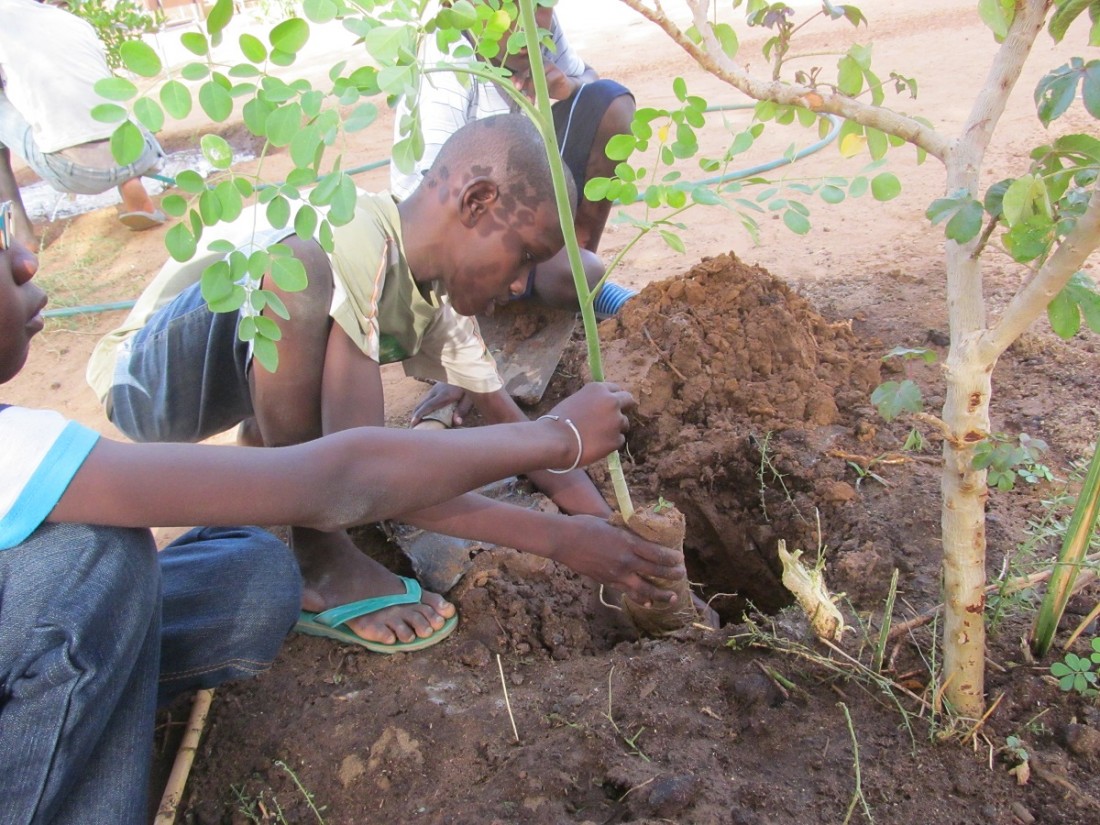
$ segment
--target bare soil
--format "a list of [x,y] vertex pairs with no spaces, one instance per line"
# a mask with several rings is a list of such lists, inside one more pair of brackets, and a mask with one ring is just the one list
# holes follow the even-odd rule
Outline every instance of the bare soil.
[[[671,501],[686,514],[689,575],[724,620],[720,632],[692,628],[668,639],[643,639],[581,578],[558,565],[495,546],[476,552],[471,570],[450,593],[463,619],[452,639],[426,651],[386,658],[317,638],[291,636],[271,673],[218,691],[188,787],[182,821],[326,823],[804,823],[1092,823],[1100,821],[1100,713],[1095,703],[1061,693],[1020,642],[1032,618],[1024,598],[992,629],[987,688],[993,710],[981,726],[951,732],[935,705],[934,624],[920,625],[887,646],[884,672],[897,686],[888,692],[809,637],[780,585],[775,542],[826,557],[828,581],[855,627],[842,648],[867,664],[894,570],[898,571],[897,623],[939,603],[938,445],[932,433],[923,451],[900,453],[909,425],[883,423],[869,404],[870,391],[900,368],[879,359],[893,345],[924,346],[946,353],[941,237],[921,216],[925,205],[943,192],[942,169],[901,150],[889,162],[906,187],[897,201],[813,206],[813,232],[798,239],[767,218],[755,247],[723,209],[687,215],[687,256],[676,256],[656,238],[635,246],[616,278],[643,290],[617,318],[600,325],[608,377],[629,387],[640,400],[624,461],[637,502]],[[1046,461],[1061,479],[1092,444],[1100,423],[1095,335],[1061,343],[1042,322],[1011,348],[995,373],[994,429],[1040,437],[1052,445]],[[872,3],[864,7],[877,60],[921,80],[921,96],[900,104],[952,130],[964,118],[995,47],[970,2]],[[135,297],[163,260],[162,231],[127,234],[108,209],[50,227],[41,268],[57,307]],[[626,81],[643,105],[671,104],[670,77],[682,73],[693,91],[719,102],[737,95],[701,75],[662,34],[617,13],[573,40],[602,74]],[[4,391],[8,402],[53,407],[116,438],[82,380],[86,356],[97,338],[119,321],[115,312],[52,321],[24,374]],[[1029,100],[1037,78],[1074,52],[1042,40],[991,148],[987,184],[1020,169],[1029,148],[1045,138]],[[989,497],[989,575],[1011,564],[1028,525],[1059,485],[1040,484]],[[868,159],[841,160],[832,147],[790,168],[791,179],[855,173]],[[392,424],[402,425],[423,386],[387,373],[388,410]],[[985,288],[995,314],[1023,275],[992,256]],[[565,357],[543,404],[574,388],[587,372],[579,342]],[[349,152],[362,163],[386,155],[390,127],[385,115]],[[376,529],[355,533],[362,546],[396,568],[408,564]],[[933,411],[943,402],[937,369],[909,367]],[[1005,744],[1018,736],[1030,755],[1031,781],[1018,785]],[[764,141],[747,164],[761,162],[808,138],[798,132]],[[162,717],[160,765],[188,709],[183,701]],[[1074,601],[1064,627],[1070,631],[1098,599],[1095,587]],[[807,50],[844,48],[833,28],[811,30]],[[611,256],[632,239],[629,229],[610,226],[601,250]],[[511,495],[530,506],[548,506],[519,484]],[[362,179],[365,188],[385,187],[384,171]],[[1080,112],[1065,128],[1095,128]],[[774,632],[787,650],[762,642]]]

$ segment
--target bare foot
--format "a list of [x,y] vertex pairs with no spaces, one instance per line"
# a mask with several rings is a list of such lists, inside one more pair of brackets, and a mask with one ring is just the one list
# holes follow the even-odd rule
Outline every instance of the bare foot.
[[[292,528],[292,544],[304,578],[302,608],[307,611],[318,612],[363,599],[403,593],[405,588],[399,577],[360,551],[344,531],[326,533],[300,528]],[[420,603],[393,606],[350,621],[345,625],[354,633],[366,640],[386,644],[412,641],[417,638],[428,638],[456,613],[455,607],[437,594],[424,591]]]
[[137,212],[152,213],[156,212],[156,207],[144,186],[140,178],[132,178],[117,186],[122,199],[121,212]]

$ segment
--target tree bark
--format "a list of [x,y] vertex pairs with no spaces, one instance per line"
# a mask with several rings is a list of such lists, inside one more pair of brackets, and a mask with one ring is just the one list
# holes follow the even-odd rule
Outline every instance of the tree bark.
[[[943,641],[945,696],[957,714],[978,719],[984,708],[985,605],[986,559],[985,511],[988,494],[986,471],[973,468],[974,447],[988,437],[992,371],[1000,353],[980,345],[986,329],[986,311],[978,246],[981,240],[977,237],[962,245],[948,239],[945,249],[950,345],[944,368],[946,391],[942,417],[948,430],[943,449],[944,465],[941,480],[941,537],[943,542],[945,619]],[[1028,0],[1017,5],[1015,18],[956,141],[946,156],[946,193],[964,192],[976,199],[986,148],[1048,12],[1049,0]]]

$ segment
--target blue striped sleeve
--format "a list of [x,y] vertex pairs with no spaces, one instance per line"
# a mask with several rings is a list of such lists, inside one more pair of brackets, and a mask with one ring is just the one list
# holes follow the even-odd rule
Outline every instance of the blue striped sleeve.
[[22,543],[44,522],[99,439],[99,433],[69,420],[57,433],[38,463],[9,502],[5,512],[0,513],[0,550],[8,549]]

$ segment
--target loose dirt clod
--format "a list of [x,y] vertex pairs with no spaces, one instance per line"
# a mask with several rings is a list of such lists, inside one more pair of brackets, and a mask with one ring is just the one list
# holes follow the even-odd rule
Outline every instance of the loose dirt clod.
[[[676,591],[677,600],[672,606],[648,607],[623,597],[623,606],[635,627],[642,633],[655,636],[666,635],[682,628],[698,619],[687,577],[677,580],[655,579],[654,584]],[[651,542],[672,548],[683,554],[686,525],[684,515],[672,505],[663,502],[657,505],[636,510],[625,524],[635,534]],[[622,519],[617,514],[614,520],[622,524]]]

